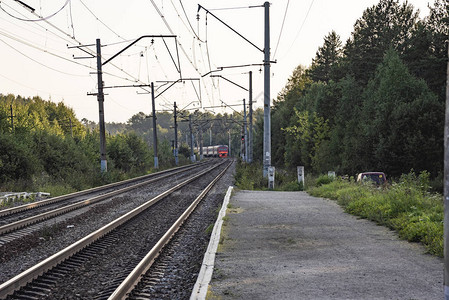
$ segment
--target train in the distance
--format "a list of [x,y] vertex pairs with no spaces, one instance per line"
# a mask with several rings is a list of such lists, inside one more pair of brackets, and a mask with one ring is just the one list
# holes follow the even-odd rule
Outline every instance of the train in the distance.
[[223,158],[224,157],[228,157],[229,153],[228,149],[229,150],[227,145],[217,145],[213,146],[208,146],[202,147],[202,153],[204,157],[219,157]]

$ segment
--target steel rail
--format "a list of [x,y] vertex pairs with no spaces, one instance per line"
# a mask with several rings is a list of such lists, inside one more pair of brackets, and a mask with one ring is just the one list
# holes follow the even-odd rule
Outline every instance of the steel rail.
[[12,214],[42,206],[52,204],[61,201],[76,197],[85,195],[91,193],[100,191],[126,184],[152,177],[156,176],[177,170],[182,169],[187,169],[196,167],[199,164],[195,164],[194,166],[189,165],[187,166],[183,166],[154,173],[137,177],[122,181],[105,185],[100,186],[77,192],[48,199],[15,207],[10,208],[8,209],[0,210],[0,217],[3,216]]
[[21,288],[44,273],[75,254],[128,221],[136,216],[170,194],[176,191],[191,182],[199,178],[205,174],[222,165],[224,161],[207,169],[178,184],[172,188],[162,193],[143,204],[120,217],[110,223],[95,231],[71,245],[49,257],[34,266],[5,282],[0,285],[0,299],[3,299]]
[[8,224],[0,226],[0,235],[8,233],[22,228],[63,214],[80,208],[106,199],[123,193],[139,187],[171,176],[185,171],[195,167],[193,167],[180,170],[155,178],[150,179],[130,186],[107,193],[94,197],[90,198],[71,204],[46,212],[33,216]]
[[194,201],[178,219],[140,262],[119,286],[111,295],[108,300],[126,299],[129,294],[139,282],[143,275],[147,272],[161,252],[164,246],[168,244],[174,235],[195,209],[201,201],[224,174],[232,163],[231,161],[222,172],[216,176],[212,182],[206,187]]

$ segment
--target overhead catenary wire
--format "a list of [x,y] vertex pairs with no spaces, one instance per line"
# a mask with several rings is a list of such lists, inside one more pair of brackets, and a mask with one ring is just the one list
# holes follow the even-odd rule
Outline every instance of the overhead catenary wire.
[[184,6],[182,2],[182,0],[179,0],[181,6],[188,23],[192,31],[195,36],[200,42],[204,43],[206,42],[202,40],[199,36],[195,31],[186,13]]
[[[176,35],[175,34],[171,27],[168,23],[165,17],[158,7],[154,0],[150,0],[151,3],[158,14],[162,20],[169,31],[172,35]],[[199,70],[195,67],[195,65],[190,57],[187,53],[181,42],[178,39],[177,42],[182,52],[191,65],[192,65],[197,73],[201,76],[201,74]],[[204,81],[201,81],[206,91],[206,94],[210,102],[210,96],[204,83]]]
[[[95,69],[91,67],[77,62],[76,62],[72,60],[51,52],[45,50],[21,40],[13,36],[10,36],[0,31],[0,35],[2,35],[8,38],[12,39],[16,41],[24,44],[35,49],[42,51],[60,59],[83,66],[91,69]],[[17,52],[40,65],[57,72],[72,76],[83,77],[89,77],[89,75],[83,75],[71,74],[51,67],[46,64],[42,63],[31,57],[27,55],[5,41],[1,39],[0,40],[0,41],[12,49]]]
[[28,9],[30,9],[31,13],[32,13],[38,16],[38,19],[27,19],[18,17],[13,15],[4,9],[1,4],[3,3],[1,1],[0,4],[0,9],[10,16],[18,20],[28,22],[34,22],[45,21],[51,18],[56,15],[65,8],[70,1],[71,0],[66,0],[65,4],[58,10],[54,13],[46,17],[43,17],[36,14],[32,8],[26,5],[24,5],[24,3],[20,1],[18,2]]
[[284,56],[288,54],[290,52],[294,45],[301,32],[304,25],[307,19],[312,7],[314,3],[314,0],[311,0],[309,7],[306,13],[305,17],[298,30],[295,37],[292,42],[291,45],[284,55]]
[[79,0],[79,1],[93,17],[104,26],[119,38],[123,40],[127,40],[124,38],[99,18],[96,15],[82,0]]
[[283,30],[284,27],[287,14],[290,0],[287,0],[287,2],[284,15],[278,39],[273,56],[273,60],[275,60],[276,55],[277,51],[279,45]]
[[[76,42],[77,45],[82,45],[82,43],[76,39],[77,38],[71,36],[55,25],[50,22],[46,19],[42,20],[53,28],[62,33],[65,35],[65,40],[70,42],[71,43]],[[117,75],[113,75],[114,77],[121,78],[128,81],[135,82],[139,82],[139,80],[132,75],[116,65],[111,63],[111,65],[128,76],[129,77],[130,77],[134,79],[131,79],[123,77]],[[87,47],[88,51],[92,54],[95,54],[95,52]],[[111,75],[111,73],[103,72],[105,74]],[[35,12],[31,12],[34,14],[38,16]],[[59,35],[55,35],[57,36],[61,38]]]

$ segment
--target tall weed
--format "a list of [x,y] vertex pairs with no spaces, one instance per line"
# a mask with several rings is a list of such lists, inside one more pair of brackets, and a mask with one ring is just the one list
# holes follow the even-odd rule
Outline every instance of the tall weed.
[[399,181],[384,189],[352,183],[348,181],[338,180],[311,188],[308,192],[312,195],[336,200],[344,208],[346,212],[374,221],[397,231],[400,237],[413,242],[420,242],[427,246],[428,252],[443,257],[443,229],[444,207],[441,195],[429,193],[430,186],[429,175],[426,171],[417,176],[414,172],[402,176]]

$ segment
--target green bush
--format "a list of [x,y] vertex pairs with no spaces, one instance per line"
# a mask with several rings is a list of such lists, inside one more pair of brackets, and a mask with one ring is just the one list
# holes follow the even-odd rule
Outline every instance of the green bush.
[[331,183],[334,179],[335,178],[327,175],[322,175],[320,176],[316,179],[316,186],[320,186],[322,185]]
[[432,194],[428,192],[430,186],[427,171],[417,175],[412,172],[402,176],[398,182],[392,184],[388,189],[382,189],[370,186],[356,184],[349,181],[337,180],[307,190],[311,195],[334,199],[349,213],[371,220],[397,231],[400,237],[413,242],[421,242],[426,246],[429,252],[439,256],[443,256],[443,227],[444,209],[442,196],[438,194]]

